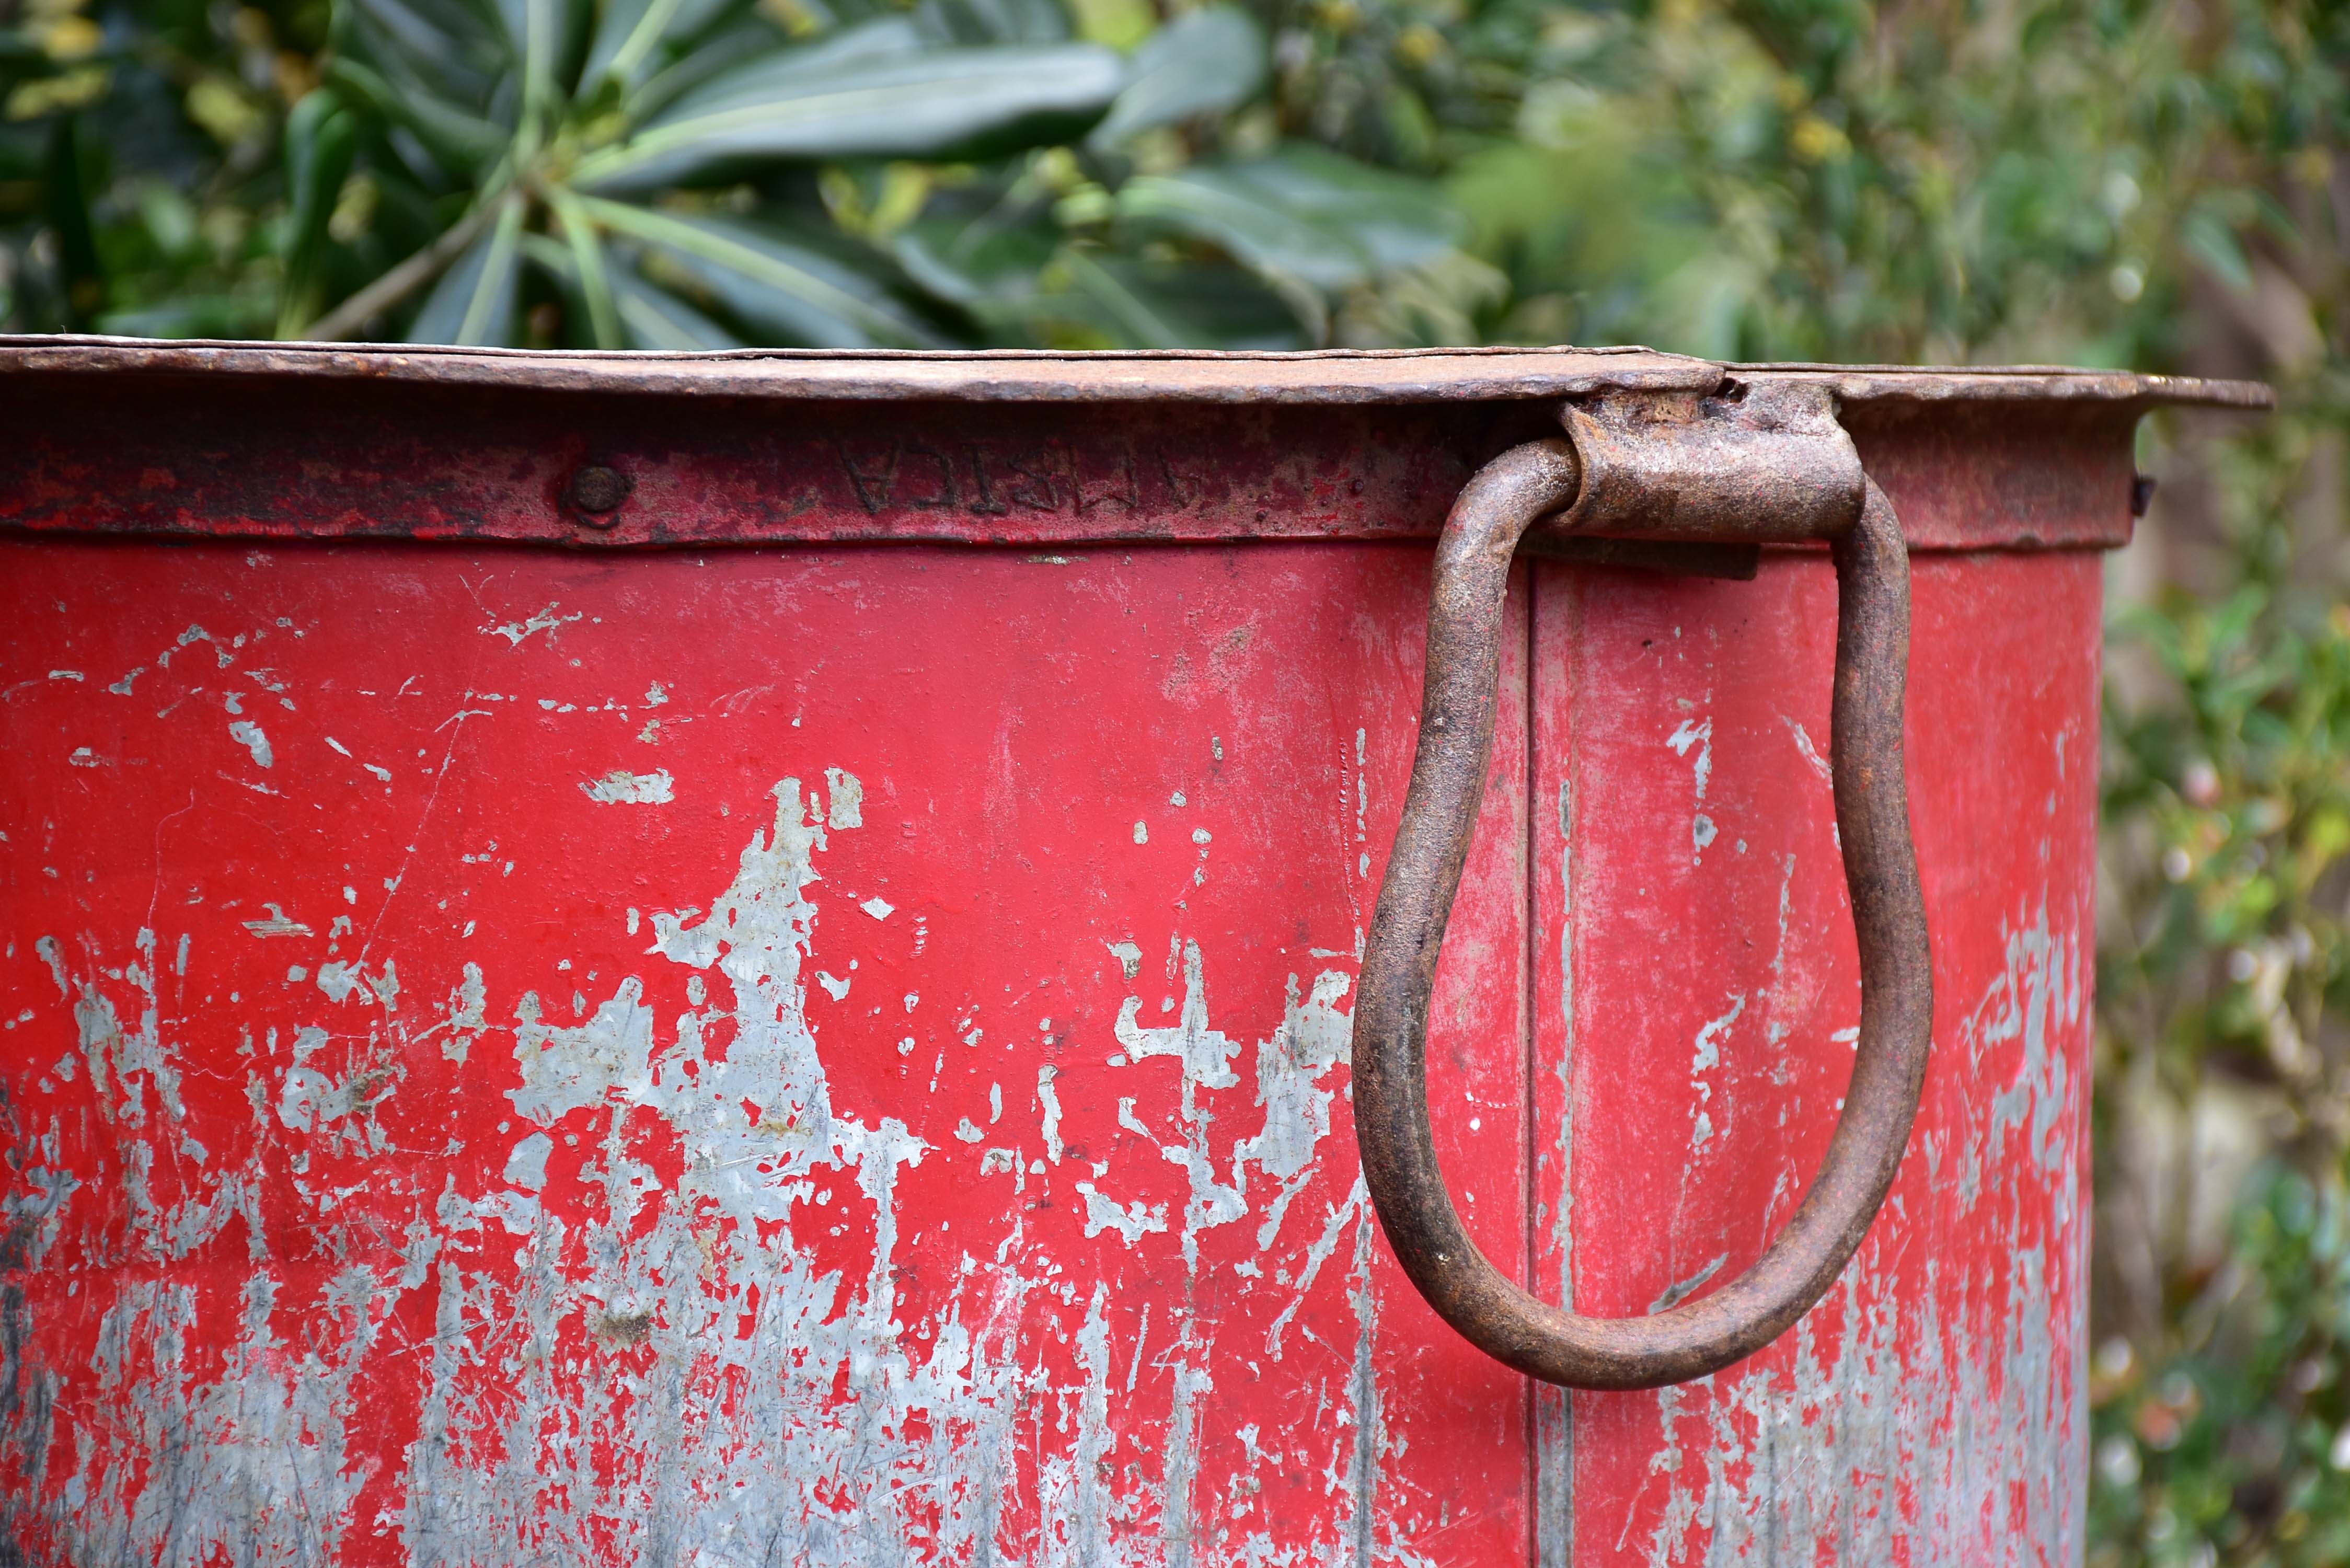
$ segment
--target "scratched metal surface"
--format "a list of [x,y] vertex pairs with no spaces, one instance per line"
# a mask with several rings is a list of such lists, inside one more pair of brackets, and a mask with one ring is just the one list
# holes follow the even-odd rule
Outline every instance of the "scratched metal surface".
[[[1546,1568],[1839,1563],[2070,1566],[2084,1550],[2088,1106],[2099,630],[2099,557],[2078,552],[1917,557],[1907,772],[1935,962],[1934,1052],[1906,1165],[1863,1247],[1820,1307],[1760,1355],[1711,1378],[1651,1393],[1540,1393],[1541,1562]],[[1638,1314],[1683,1299],[1749,1266],[1794,1208],[1826,1146],[1852,1063],[1858,977],[1825,763],[1835,586],[1827,562],[1779,554],[1748,584],[1540,569],[1534,589],[1536,695],[1532,773],[1536,876],[1535,1280],[1590,1314]]]
[[[1409,757],[1427,559],[1409,546],[1108,551],[1059,558],[939,549],[608,558],[429,546],[137,546],[19,538],[0,544],[0,738],[30,765],[5,776],[5,1133],[10,1208],[0,1536],[31,1563],[660,1563],[1500,1562],[1527,1540],[1523,1388],[1438,1325],[1387,1260],[1356,1180],[1345,1072],[1352,965]],[[1522,791],[1498,789],[1439,1032],[1455,1075],[1438,1122],[1490,1246],[1522,1234]]]

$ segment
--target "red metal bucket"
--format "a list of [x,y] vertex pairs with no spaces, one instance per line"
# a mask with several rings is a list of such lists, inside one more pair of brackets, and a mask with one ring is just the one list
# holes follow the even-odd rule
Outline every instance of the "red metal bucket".
[[[37,1563],[1506,1563],[2074,1562],[2083,1533],[2087,1096],[2101,552],[2129,535],[2135,421],[2158,402],[2259,404],[2257,388],[2097,373],[1730,367],[1632,349],[1228,356],[587,356],[0,340],[0,735],[6,744],[0,1032],[0,1559]],[[1430,543],[1449,515],[1431,664]]]

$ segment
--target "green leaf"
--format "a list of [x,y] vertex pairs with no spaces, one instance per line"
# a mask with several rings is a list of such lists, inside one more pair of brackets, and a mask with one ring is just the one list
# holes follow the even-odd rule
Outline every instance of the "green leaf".
[[689,36],[709,23],[728,0],[609,0],[589,48],[580,78],[585,91],[608,76],[631,88],[644,80],[659,61],[662,45]]
[[1061,234],[1048,221],[993,222],[992,213],[978,218],[935,215],[921,217],[891,237],[889,249],[911,280],[926,293],[962,308],[985,313],[1014,307],[1035,288],[1037,276],[1054,259],[1060,247]]
[[1250,275],[1228,265],[1211,263],[1153,263],[1071,251],[1062,256],[1073,294],[1036,303],[1035,311],[1047,316],[1064,314],[1086,319],[1103,332],[1107,346],[1127,348],[1203,348],[1259,350],[1310,348],[1288,303]]
[[390,123],[410,130],[439,162],[455,173],[472,174],[494,161],[507,147],[512,137],[504,128],[469,114],[426,93],[400,90],[376,70],[347,56],[335,58],[327,70],[328,82]]
[[579,202],[598,224],[662,251],[744,320],[781,336],[782,340],[827,348],[932,346],[937,339],[866,273],[779,235],[725,220],[678,215],[583,195]]
[[44,205],[57,248],[57,265],[63,289],[66,318],[69,330],[86,330],[91,319],[106,306],[109,290],[96,242],[76,114],[64,114],[52,122],[47,140],[44,173]]
[[1130,80],[1088,140],[1097,147],[1113,147],[1144,130],[1230,110],[1254,98],[1266,80],[1268,60],[1264,37],[1254,19],[1234,7],[1217,5],[1189,13],[1164,26],[1141,45],[1131,60]]
[[[627,348],[662,351],[709,351],[743,347],[739,339],[673,296],[637,276],[626,265],[611,265],[607,275]],[[525,234],[521,244],[524,256],[557,282],[584,317],[587,309],[577,259],[571,248],[545,235]]]
[[442,277],[426,300],[409,333],[409,342],[466,345],[504,345],[512,342],[518,250],[525,203],[516,196],[506,197],[495,223],[482,234]]
[[[744,67],[748,62],[771,60],[783,51],[777,29],[755,13],[748,18],[723,27],[653,73],[624,97],[623,109],[628,123],[641,126],[662,113],[671,103],[717,78]],[[911,22],[899,18],[849,29],[812,47],[821,48],[868,34],[901,33],[909,51],[921,47],[920,34]]]
[[346,0],[334,10],[338,58],[359,58],[405,92],[426,92],[441,99],[485,107],[512,67],[512,50],[504,32],[494,18],[467,0]]
[[594,224],[575,194],[557,185],[546,192],[548,202],[562,227],[566,242],[574,259],[580,295],[585,304],[595,347],[609,350],[626,347],[602,247]]
[[579,41],[592,21],[594,0],[493,0],[514,57],[523,63],[525,72],[538,74],[552,84],[558,62],[577,55]]
[[614,275],[619,316],[632,348],[671,351],[711,351],[742,347],[742,341],[673,296],[623,271]]
[[917,58],[932,47],[910,17],[887,17],[854,26],[811,44],[750,54],[733,34],[716,41],[726,52],[731,67],[705,76],[674,109],[661,118],[755,103],[832,82],[844,71],[852,71],[879,62]]
[[1077,289],[1099,306],[1116,326],[1118,335],[1135,347],[1152,348],[1188,348],[1185,333],[1149,299],[1081,252],[1070,254],[1064,264]]
[[517,158],[526,161],[544,145],[568,100],[556,77],[559,63],[573,55],[572,41],[580,19],[574,0],[499,0],[520,61],[523,101],[515,141]]
[[960,45],[1060,43],[1069,36],[1069,16],[1055,0],[924,0],[919,11],[931,36]]
[[1117,195],[1119,218],[1142,229],[1172,231],[1218,247],[1272,282],[1295,280],[1325,291],[1351,287],[1393,270],[1433,260],[1453,247],[1463,227],[1459,217],[1430,184],[1374,169],[1315,148],[1294,145],[1268,158],[1245,164],[1197,168],[1131,180]]
[[287,115],[283,149],[290,208],[280,243],[286,268],[276,329],[282,337],[294,335],[317,317],[320,301],[317,273],[336,202],[352,165],[358,141],[356,120],[329,90],[318,89],[307,94]]
[[1097,46],[1074,44],[1037,47],[951,48],[845,58],[818,48],[761,62],[712,83],[673,106],[626,145],[588,156],[575,171],[574,183],[588,189],[637,188],[684,180],[721,165],[758,159],[812,160],[895,156],[945,161],[986,156],[1078,135],[1100,117],[1124,81],[1125,65],[1114,52]]
[[[353,139],[349,115],[333,92],[318,88],[307,94],[288,113],[283,137],[283,155],[295,228],[298,231],[308,225],[316,212],[340,189],[338,167],[348,168]],[[289,239],[284,249],[290,254],[298,244],[298,239]]]

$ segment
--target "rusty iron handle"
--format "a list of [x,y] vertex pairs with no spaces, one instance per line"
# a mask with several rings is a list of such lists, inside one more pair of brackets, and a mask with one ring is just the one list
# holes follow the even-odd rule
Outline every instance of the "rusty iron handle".
[[1902,717],[1910,614],[1907,545],[1889,503],[1850,459],[1856,500],[1833,533],[1815,520],[1835,511],[1824,504],[1789,531],[1830,540],[1839,594],[1831,757],[1836,820],[1859,949],[1862,995],[1858,1044],[1846,1098],[1820,1170],[1796,1212],[1752,1268],[1711,1294],[1642,1318],[1596,1319],[1538,1301],[1493,1267],[1466,1233],[1447,1189],[1431,1139],[1426,1092],[1426,1028],[1437,961],[1482,795],[1495,717],[1503,611],[1513,553],[1529,526],[1575,503],[1593,467],[1573,443],[1554,438],[1514,448],[1477,473],[1453,506],[1438,547],[1420,725],[1409,794],[1364,957],[1353,1032],[1354,1113],[1364,1177],[1391,1247],[1417,1289],[1447,1322],[1490,1355],[1543,1382],[1596,1389],[1648,1388],[1711,1374],[1759,1350],[1800,1319],[1831,1285],[1866,1232],[1898,1171],[1918,1103],[1930,1041],[1931,984],[1928,935],[1906,808]]

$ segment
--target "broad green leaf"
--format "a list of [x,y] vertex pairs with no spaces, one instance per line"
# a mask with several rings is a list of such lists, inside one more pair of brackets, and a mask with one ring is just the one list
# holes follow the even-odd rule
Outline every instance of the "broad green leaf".
[[1215,245],[1270,280],[1293,279],[1326,291],[1350,287],[1399,267],[1432,260],[1452,247],[1462,227],[1458,216],[1430,184],[1359,164],[1319,149],[1294,145],[1271,157],[1245,164],[1197,168],[1131,180],[1117,195],[1119,218],[1145,230],[1169,230]]
[[574,179],[582,188],[618,189],[684,180],[715,166],[752,159],[822,160],[888,156],[954,161],[1057,140],[1082,132],[1107,107],[1124,80],[1124,64],[1114,52],[1093,45],[932,50],[915,55],[841,62],[820,72],[795,67],[789,56],[712,83],[674,106],[628,143],[582,160]]
[[409,333],[409,342],[466,345],[501,345],[512,342],[519,244],[525,203],[511,195],[504,200],[496,222],[484,231],[446,273],[426,300]]
[[1088,140],[1097,147],[1112,147],[1144,130],[1229,110],[1251,100],[1265,83],[1268,61],[1264,36],[1253,18],[1232,6],[1218,5],[1190,13],[1165,25],[1142,44],[1132,57],[1129,81]]
[[778,340],[827,348],[930,346],[936,338],[868,275],[808,246],[728,220],[663,213],[585,195],[580,205],[597,223],[664,252],[743,320],[780,336]]

